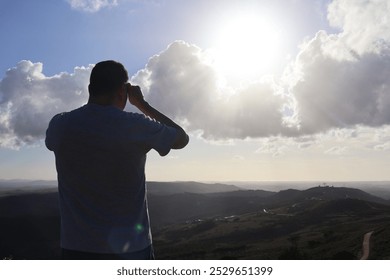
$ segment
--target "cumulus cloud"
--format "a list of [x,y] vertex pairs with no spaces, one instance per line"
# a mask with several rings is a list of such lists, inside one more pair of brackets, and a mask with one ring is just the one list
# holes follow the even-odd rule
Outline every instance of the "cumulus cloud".
[[251,83],[239,89],[228,89],[220,86],[218,74],[214,68],[208,63],[204,52],[197,47],[184,42],[179,41],[173,43],[163,52],[151,58],[145,68],[133,76],[132,82],[140,85],[149,101],[163,111],[172,114],[191,130],[200,130],[204,138],[213,139],[258,137],[281,133],[281,131],[289,129],[283,122],[284,117],[283,110],[289,99],[282,93],[274,81],[265,79]]
[[[148,101],[160,110],[183,124],[186,128],[211,141],[228,141],[233,138],[261,137],[276,134],[288,129],[283,122],[283,110],[288,98],[282,94],[274,81],[267,79],[250,84],[235,91],[220,86],[218,75],[215,70],[207,61],[202,50],[194,45],[179,41],[170,45],[167,49],[151,58],[145,68],[134,75],[131,82],[141,86]],[[13,68],[7,71],[4,78],[0,82],[0,146],[16,147],[26,144],[32,144],[44,137],[45,130],[51,117],[57,113],[71,110],[85,103],[88,95],[87,88],[91,67],[76,67],[73,74],[63,73],[50,77],[45,76],[42,71],[43,63],[33,63],[29,61],[22,61]]]
[[[186,124],[189,129],[202,131],[202,137],[212,139],[281,136],[295,136],[310,135],[340,128],[352,128],[360,125],[374,127],[390,124],[390,80],[390,30],[388,23],[390,1],[358,1],[336,0],[329,5],[328,14],[329,23],[341,30],[339,34],[329,34],[321,30],[310,40],[303,44],[300,52],[292,66],[286,70],[283,82],[266,79],[255,81],[239,89],[219,88],[218,76],[214,69],[205,62],[203,50],[182,42],[176,42],[163,52],[151,58],[146,67],[134,76],[133,80],[145,88],[147,96],[156,104],[161,105],[164,111],[172,113]],[[224,91],[234,93],[228,98],[220,98]]]
[[29,61],[21,61],[14,68],[10,69],[6,72],[5,76],[0,82],[0,146],[16,148],[25,144],[33,144],[38,140],[43,138],[49,121],[55,114],[72,109],[79,106],[87,100],[87,88],[91,67],[76,67],[73,74],[63,73],[51,77],[47,77],[42,73],[43,67],[42,63],[33,63]]
[[67,1],[71,6],[73,9],[93,13],[98,11],[102,9],[103,8],[110,7],[118,5],[118,0],[67,0]]
[[384,45],[388,45],[390,40],[390,27],[389,29],[390,20],[389,16],[390,12],[390,1],[386,0],[338,0],[332,2],[328,8],[328,17],[329,23],[333,26],[341,29],[341,33],[339,35],[348,46],[359,54],[380,50]]
[[[221,82],[221,77],[210,62],[207,51],[181,41],[174,42],[160,53],[151,57],[144,68],[134,74],[130,81],[141,86],[148,101],[160,110],[178,121],[193,133],[211,141],[228,141],[232,139],[279,137],[295,137],[298,148],[308,148],[317,142],[309,136],[328,132],[333,130],[356,131],[357,127],[384,127],[390,124],[390,29],[388,23],[390,1],[359,1],[335,0],[328,6],[328,21],[341,31],[335,35],[320,31],[303,45],[294,62],[286,70],[282,80],[275,80],[269,77],[247,83],[238,88],[229,88]],[[42,72],[42,64],[23,61],[7,72],[0,82],[0,146],[15,146],[32,143],[43,138],[48,121],[56,113],[70,110],[81,105],[87,98],[87,87],[91,66],[75,68],[74,73],[62,73],[48,78]],[[109,5],[115,5],[117,1],[71,1],[75,6],[100,8]],[[269,151],[278,155],[283,153],[267,142],[257,152],[262,153]],[[384,142],[376,141],[377,149],[387,149],[386,145],[380,146]],[[335,153],[336,149],[328,152]]]
[[363,125],[377,127],[390,123],[390,113],[388,109],[390,104],[390,56],[389,41],[390,29],[387,23],[388,15],[389,1],[351,1],[339,0],[332,3],[329,7],[328,17],[334,25],[340,26],[343,31],[339,34],[328,34],[324,31],[319,31],[314,38],[306,43],[302,48],[295,62],[292,72],[287,73],[289,78],[294,77],[289,89],[296,101],[295,113],[300,126],[300,134],[311,134],[326,131],[330,129]]

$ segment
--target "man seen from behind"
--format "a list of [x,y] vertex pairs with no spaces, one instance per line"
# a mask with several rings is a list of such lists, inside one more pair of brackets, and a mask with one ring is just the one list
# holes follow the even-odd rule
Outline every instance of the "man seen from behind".
[[[154,259],[145,186],[145,169],[146,155],[152,148],[162,156],[167,155],[171,149],[182,149],[189,143],[189,137],[180,126],[150,105],[145,101],[141,89],[128,83],[128,73],[122,64],[114,61],[102,61],[95,65],[91,72],[89,88],[89,99],[87,104],[70,112],[58,114],[50,121],[45,140],[47,148],[54,152],[58,179],[60,213],[61,217],[61,246],[63,259]],[[127,100],[144,114],[124,112]]]

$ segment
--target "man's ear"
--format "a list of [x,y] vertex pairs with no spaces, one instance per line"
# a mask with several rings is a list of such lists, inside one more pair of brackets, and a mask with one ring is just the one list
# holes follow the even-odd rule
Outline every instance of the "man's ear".
[[127,101],[127,96],[126,89],[125,89],[121,87],[115,92],[114,97],[114,103],[118,104],[117,105],[117,107],[119,107],[123,109],[126,105]]
[[128,87],[124,86],[125,87],[120,90],[120,94],[122,101],[123,99],[127,100],[127,88]]

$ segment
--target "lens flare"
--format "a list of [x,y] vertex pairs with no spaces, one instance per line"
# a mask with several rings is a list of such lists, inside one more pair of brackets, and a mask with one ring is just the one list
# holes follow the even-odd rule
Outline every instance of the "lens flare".
[[144,231],[144,226],[141,224],[136,224],[135,227],[135,231],[138,233],[140,233]]

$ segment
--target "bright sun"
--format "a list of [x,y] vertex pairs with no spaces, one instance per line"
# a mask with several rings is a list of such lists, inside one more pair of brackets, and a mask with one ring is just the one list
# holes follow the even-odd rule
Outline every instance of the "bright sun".
[[240,80],[247,80],[259,77],[265,74],[271,74],[280,53],[281,45],[282,42],[280,33],[271,20],[263,17],[253,15],[245,14],[230,20],[223,24],[217,36],[213,53],[214,61],[218,71],[228,78],[232,78]]

